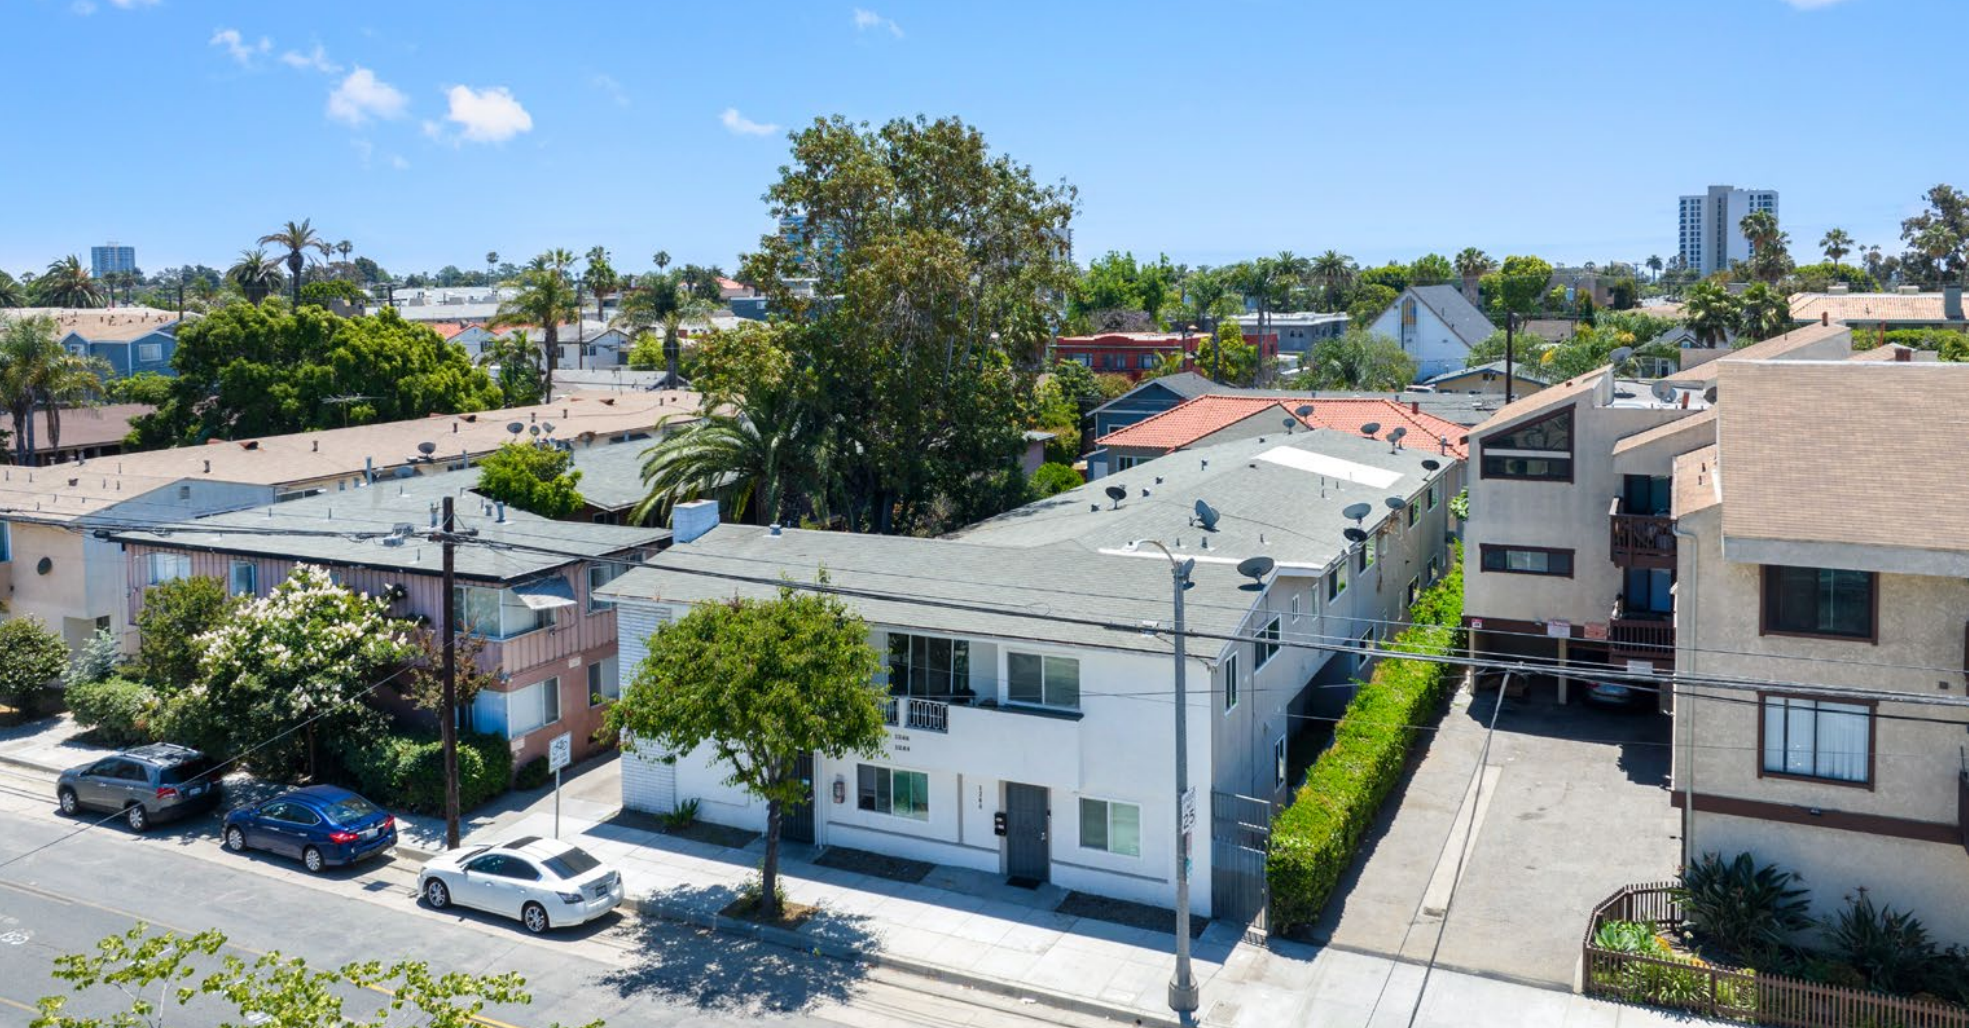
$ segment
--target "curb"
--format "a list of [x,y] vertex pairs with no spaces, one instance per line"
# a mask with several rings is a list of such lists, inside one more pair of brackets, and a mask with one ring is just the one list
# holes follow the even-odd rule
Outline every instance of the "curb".
[[58,777],[66,768],[56,767],[6,754],[0,754],[0,765],[6,765]]
[[934,980],[947,982],[1012,998],[1029,999],[1046,1006],[1075,1013],[1156,1028],[1194,1028],[1175,1018],[1103,1003],[1018,983],[959,971],[934,964],[819,940],[790,931],[642,897],[633,900],[637,914],[811,953],[839,961],[883,967]]

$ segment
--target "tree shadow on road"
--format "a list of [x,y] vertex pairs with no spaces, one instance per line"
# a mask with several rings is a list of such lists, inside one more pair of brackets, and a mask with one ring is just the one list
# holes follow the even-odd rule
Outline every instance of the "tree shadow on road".
[[[623,997],[648,996],[725,1013],[797,1013],[827,1001],[847,1003],[868,971],[864,963],[826,957],[817,952],[646,916],[628,934],[640,954],[631,966],[604,976],[600,981]],[[874,937],[856,916],[823,911],[815,915],[802,933],[833,946],[868,952],[876,947]],[[720,910],[737,898],[735,892],[726,886],[684,887],[664,891],[653,898],[671,909]]]

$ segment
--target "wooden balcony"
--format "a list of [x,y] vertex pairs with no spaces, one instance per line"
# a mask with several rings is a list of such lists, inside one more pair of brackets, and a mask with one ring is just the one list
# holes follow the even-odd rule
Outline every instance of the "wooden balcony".
[[1609,622],[1608,647],[1610,661],[1616,664],[1637,660],[1653,662],[1657,671],[1671,670],[1675,663],[1675,630],[1673,621],[1668,615],[1657,617],[1626,617],[1616,616]]
[[1610,529],[1610,553],[1613,564],[1622,568],[1656,569],[1671,570],[1676,567],[1677,540],[1673,533],[1673,519],[1667,515],[1641,515],[1624,513],[1622,501],[1617,498],[1612,502],[1609,513]]

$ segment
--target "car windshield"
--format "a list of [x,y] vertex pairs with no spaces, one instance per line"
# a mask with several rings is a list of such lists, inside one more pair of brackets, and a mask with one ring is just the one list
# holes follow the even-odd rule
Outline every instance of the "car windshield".
[[378,808],[362,797],[351,796],[324,807],[324,811],[328,819],[337,823],[346,824],[364,819],[378,812]]
[[543,862],[554,874],[563,879],[573,879],[599,866],[598,860],[580,848],[572,848],[557,856],[545,859]]
[[211,769],[210,761],[204,758],[198,758],[160,769],[160,781],[167,784],[181,784],[194,781],[202,782],[208,780],[204,777]]

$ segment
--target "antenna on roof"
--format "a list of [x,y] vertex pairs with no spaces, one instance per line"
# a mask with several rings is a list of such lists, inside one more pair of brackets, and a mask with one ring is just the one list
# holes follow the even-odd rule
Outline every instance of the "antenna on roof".
[[1205,501],[1199,498],[1194,505],[1195,521],[1206,531],[1214,532],[1220,517],[1220,513]]
[[1255,586],[1262,586],[1264,577],[1274,569],[1275,563],[1273,558],[1266,556],[1254,556],[1240,561],[1236,566],[1236,570],[1241,574],[1253,579]]
[[528,425],[528,433],[533,436],[537,437],[540,433],[540,426],[537,424]]
[[1664,379],[1655,381],[1651,388],[1652,394],[1657,401],[1666,404],[1672,404],[1676,398],[1676,390],[1673,384]]
[[417,444],[417,451],[427,457],[431,456],[437,450],[437,443],[429,441],[424,441]]
[[1295,418],[1289,417],[1282,420],[1288,436],[1292,435],[1294,428],[1298,422]]
[[1103,490],[1105,494],[1113,503],[1112,509],[1118,509],[1119,503],[1127,497],[1127,488],[1117,485],[1110,485]]
[[512,434],[517,436],[524,431],[526,426],[520,422],[510,422],[505,426],[507,431]]
[[1314,407],[1310,404],[1303,404],[1294,409],[1294,413],[1301,418],[1306,418],[1311,416],[1314,412]]
[[1359,544],[1366,541],[1368,537],[1367,533],[1363,530],[1357,527],[1347,527],[1343,529],[1343,536],[1351,543]]
[[551,422],[543,422],[541,425],[543,431],[550,435],[555,431],[555,425]]
[[1358,502],[1348,506],[1341,512],[1343,517],[1353,520],[1358,525],[1366,517],[1374,510],[1370,504],[1363,502]]
[[1407,502],[1404,498],[1397,496],[1389,496],[1384,501],[1387,507],[1395,511],[1400,511],[1407,507]]
[[1387,435],[1387,441],[1391,443],[1391,452],[1399,450],[1401,441],[1407,433],[1406,427],[1398,426]]
[[1718,392],[1717,385],[1711,384],[1703,391],[1704,401],[1712,405],[1717,402]]
[[1367,422],[1360,426],[1360,430],[1363,435],[1369,437],[1375,437],[1379,432],[1381,427],[1378,422]]
[[1441,463],[1434,459],[1425,459],[1421,462],[1421,466],[1428,471],[1435,471],[1440,469]]

